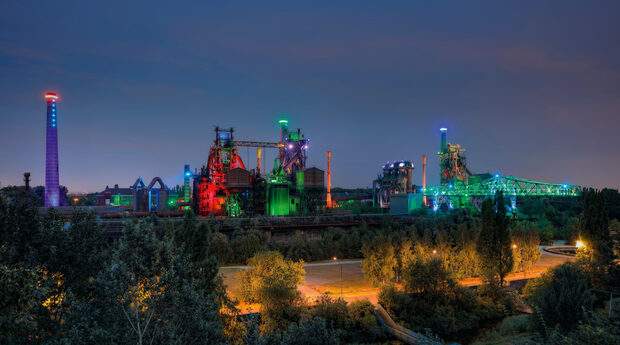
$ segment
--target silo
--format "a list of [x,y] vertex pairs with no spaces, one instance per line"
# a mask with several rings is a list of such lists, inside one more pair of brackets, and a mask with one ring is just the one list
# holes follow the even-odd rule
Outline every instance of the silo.
[[268,203],[269,207],[269,215],[274,216],[289,215],[290,209],[289,186],[286,184],[270,184],[269,187]]

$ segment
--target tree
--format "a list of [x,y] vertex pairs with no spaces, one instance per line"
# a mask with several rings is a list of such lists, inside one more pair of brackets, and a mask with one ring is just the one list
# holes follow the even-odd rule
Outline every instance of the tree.
[[591,287],[590,281],[585,272],[576,263],[566,263],[544,274],[541,278],[537,278],[532,284],[537,286],[531,294],[529,299],[540,311],[548,327],[553,327],[557,324],[565,331],[570,329],[584,318],[584,311],[591,310],[594,299],[590,291]]
[[352,342],[363,342],[376,341],[380,339],[384,336],[383,330],[378,323],[374,313],[375,308],[374,305],[367,300],[352,301],[348,306],[350,325],[344,332],[343,337]]
[[436,303],[446,295],[449,289],[453,288],[456,283],[450,276],[450,274],[439,259],[435,258],[427,262],[417,261],[411,262],[406,271],[404,277],[404,291],[409,294],[414,294],[422,296],[431,303]]
[[287,326],[289,322],[299,320],[302,302],[301,294],[297,289],[297,285],[302,283],[305,275],[303,261],[294,262],[286,259],[278,251],[269,251],[267,252],[260,252],[248,260],[248,269],[239,272],[238,277],[240,284],[239,296],[243,299],[250,302],[257,302],[261,304],[261,315],[263,319],[263,330],[269,331]]
[[401,239],[396,247],[397,251],[395,256],[396,258],[396,277],[398,282],[401,277],[403,272],[407,266],[414,258],[414,254],[412,248],[412,241],[408,239]]
[[477,245],[476,249],[480,260],[481,268],[491,282],[495,277],[499,277],[499,285],[503,286],[505,276],[513,269],[514,263],[510,235],[507,226],[507,222],[506,211],[502,192],[500,191],[496,195],[494,199],[488,199],[483,202],[482,207],[482,227],[478,237]]
[[92,300],[82,301],[67,297],[69,309],[63,331],[63,341],[69,343],[81,343],[86,339],[94,343],[137,343],[168,344],[172,343],[193,344],[219,344],[221,337],[221,327],[218,314],[219,307],[213,290],[199,289],[193,279],[192,265],[181,249],[175,249],[170,242],[158,240],[150,222],[126,222],[124,233],[109,265],[92,281]]
[[233,251],[231,247],[227,236],[220,232],[212,232],[209,245],[209,253],[217,258],[218,263],[223,264],[231,261],[233,257]]
[[378,235],[372,243],[363,245],[361,251],[364,258],[362,262],[362,270],[366,276],[375,286],[390,280],[394,277],[394,269],[396,266],[396,259],[393,245],[390,239],[383,235]]
[[100,271],[104,270],[108,262],[110,254],[108,250],[104,234],[99,222],[93,213],[76,210],[73,214],[66,230],[50,229],[48,233],[61,233],[56,239],[55,252],[51,257],[49,263],[50,269],[57,271],[62,275],[63,289],[71,289],[74,298],[88,298],[90,291],[90,282]]
[[[297,285],[302,283],[305,273],[303,267],[305,263],[301,260],[297,262],[285,259],[282,254],[276,251],[269,251],[265,252],[260,252],[248,260],[248,269],[240,271],[238,275],[240,282],[240,296],[245,300],[251,302],[256,302],[269,304],[274,299],[288,299],[295,295],[297,291]],[[276,290],[280,290],[281,294],[270,294]]]
[[237,262],[245,262],[257,253],[266,249],[266,242],[263,234],[259,231],[252,229],[247,231],[241,230],[235,230],[232,236],[231,246],[234,252],[234,260]]
[[283,335],[281,344],[286,345],[336,345],[340,344],[339,336],[340,332],[339,331],[327,326],[326,321],[320,317],[316,317],[300,324],[292,323],[287,332]]
[[539,240],[538,232],[532,224],[528,223],[518,222],[510,231],[513,244],[513,255],[515,263],[515,267],[520,268],[525,270],[529,270],[533,264],[539,261],[541,254],[540,250],[538,246]]
[[481,318],[499,316],[482,303],[472,291],[456,282],[445,268],[438,257],[427,261],[416,260],[409,265],[403,276],[404,284],[404,291],[399,291],[392,285],[383,286],[379,294],[379,300],[397,322],[404,322],[407,327],[419,331],[425,328],[431,328],[436,332],[443,334],[476,327]]
[[306,241],[303,235],[300,231],[296,231],[293,237],[293,241],[288,250],[287,257],[293,260],[297,260],[306,259],[311,256],[310,254],[310,250]]
[[602,265],[608,265],[613,258],[613,252],[611,247],[611,243],[609,231],[609,221],[603,193],[591,190],[586,193],[584,200],[584,207],[580,222],[580,240],[584,243],[588,258]]
[[349,328],[351,325],[347,303],[343,298],[334,299],[328,295],[322,295],[317,298],[315,305],[311,308],[311,317],[321,317],[330,325],[336,328],[341,329]]
[[22,267],[8,267],[0,264],[0,344],[23,344],[42,343],[47,337],[48,326],[52,323],[49,312],[44,306],[50,287],[46,278],[34,269],[26,269]]

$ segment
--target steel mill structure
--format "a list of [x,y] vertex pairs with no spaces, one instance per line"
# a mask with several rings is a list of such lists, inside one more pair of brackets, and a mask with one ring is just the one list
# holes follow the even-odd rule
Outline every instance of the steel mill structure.
[[566,184],[556,184],[533,181],[511,176],[496,174],[492,175],[488,173],[474,174],[467,168],[466,150],[458,144],[454,145],[447,141],[447,128],[440,128],[441,141],[438,153],[440,173],[438,186],[426,186],[426,156],[422,156],[423,166],[423,184],[418,193],[412,193],[409,188],[416,189],[411,183],[410,173],[413,169],[413,165],[407,161],[399,161],[389,162],[383,166],[383,174],[373,181],[373,203],[377,206],[397,214],[410,213],[417,209],[429,207],[435,212],[445,210],[468,207],[479,208],[483,200],[494,195],[500,191],[510,200],[508,204],[509,212],[517,213],[517,198],[530,197],[573,197],[581,195],[581,186]]
[[58,95],[54,93],[46,93],[45,96],[47,107],[46,138],[46,151],[45,174],[45,181],[44,204],[45,207],[60,207],[59,169],[58,158],[58,139],[57,130],[58,126],[57,111],[57,105]]
[[383,167],[383,174],[379,175],[377,179],[373,181],[373,205],[383,208],[390,208],[391,200],[394,195],[404,195],[413,193],[412,179],[414,167],[413,163],[402,160],[392,162],[388,161]]
[[[193,175],[193,209],[200,216],[250,216],[265,215],[278,216],[315,214],[325,206],[324,193],[324,171],[317,168],[306,168],[306,156],[310,140],[303,135],[300,129],[289,131],[287,120],[279,120],[280,140],[276,142],[235,141],[233,129],[215,128],[215,139],[209,153],[207,164]],[[257,169],[248,170],[239,154],[239,147],[250,147],[257,148]],[[262,150],[266,148],[278,149],[278,155],[274,162],[273,169],[263,176],[261,164]]]
[[[97,205],[122,207],[141,213],[191,210],[199,216],[213,217],[316,215],[339,206],[331,194],[331,151],[326,151],[327,175],[327,191],[325,187],[325,172],[315,167],[306,167],[307,155],[310,143],[300,129],[289,130],[288,120],[282,118],[279,122],[279,140],[272,142],[235,140],[235,129],[215,127],[215,137],[205,164],[192,173],[189,165],[185,165],[183,171],[183,185],[170,189],[160,177],[154,177],[148,185],[140,177],[128,188],[108,187],[96,196]],[[440,131],[441,140],[438,154],[440,173],[438,186],[427,186],[426,173],[427,155],[422,156],[422,188],[413,185],[414,164],[409,160],[388,161],[382,168],[382,173],[372,183],[372,202],[374,207],[396,214],[410,214],[417,209],[429,208],[436,212],[462,207],[479,208],[483,200],[501,191],[510,200],[508,208],[511,213],[517,213],[517,198],[532,197],[575,197],[581,195],[581,187],[575,185],[545,183],[499,174],[473,174],[468,167],[465,149],[458,144],[449,143],[447,137],[448,128],[442,127]],[[57,108],[58,94],[46,92],[45,97],[47,103],[46,146],[45,207],[61,207],[58,163]],[[238,152],[241,147],[256,148],[256,169],[249,169]],[[278,150],[271,169],[261,162],[265,149]],[[27,173],[25,179],[27,186],[30,178]]]

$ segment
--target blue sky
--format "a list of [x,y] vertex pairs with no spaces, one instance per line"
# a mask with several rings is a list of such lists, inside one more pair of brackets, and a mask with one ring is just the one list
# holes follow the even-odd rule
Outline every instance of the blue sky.
[[[438,183],[439,126],[449,127],[448,140],[466,147],[471,172],[496,172],[535,180],[598,187],[619,187],[620,156],[617,139],[620,128],[620,3],[615,1],[423,2],[401,1],[224,2],[186,1],[117,1],[101,2],[77,1],[29,2],[8,0],[0,4],[0,184],[21,184],[23,171],[30,171],[35,185],[44,182],[45,91],[58,91],[60,182],[72,191],[98,191],[109,185],[129,186],[139,176],[149,180],[160,175],[169,186],[181,182],[184,163],[196,167],[205,164],[215,125],[235,127],[238,140],[278,141],[277,119],[285,115],[311,139],[309,165],[325,168],[325,151],[331,150],[334,186],[369,187],[386,160],[408,159],[415,163],[414,183],[421,183],[421,155],[428,155],[428,183]],[[255,166],[254,152],[249,152],[251,168]],[[267,160],[273,160],[276,152],[268,151]],[[241,148],[242,158],[247,161],[248,151]]]

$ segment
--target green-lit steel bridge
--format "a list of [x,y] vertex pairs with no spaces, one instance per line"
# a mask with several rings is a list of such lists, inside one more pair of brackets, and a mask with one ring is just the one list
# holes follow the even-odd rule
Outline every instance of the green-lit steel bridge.
[[451,209],[455,207],[461,207],[467,204],[477,206],[478,203],[472,201],[495,195],[497,192],[502,191],[505,197],[509,197],[511,200],[509,207],[512,212],[516,211],[516,197],[575,197],[581,195],[582,190],[580,186],[565,184],[555,184],[532,181],[512,176],[505,176],[497,174],[492,177],[477,183],[435,186],[424,188],[421,193],[432,200],[432,206],[434,211],[438,210],[440,204],[446,204]]
[[422,194],[425,196],[456,196],[460,197],[479,196],[490,196],[495,195],[497,191],[502,191],[505,196],[579,196],[581,193],[581,186],[562,184],[555,184],[532,181],[512,176],[507,176],[496,174],[493,177],[474,184],[463,184],[439,186],[434,186],[423,189]]

